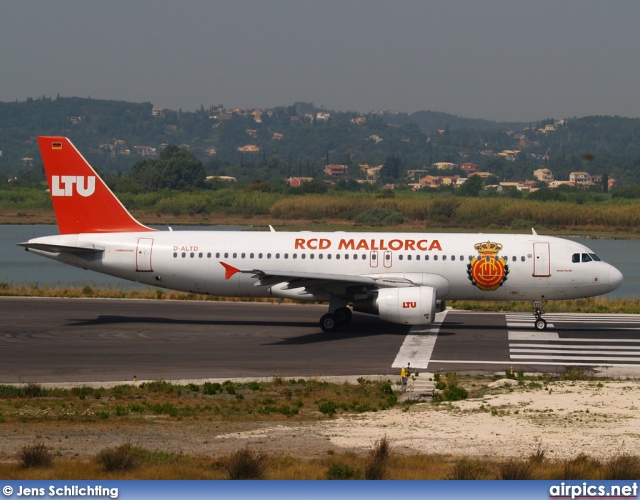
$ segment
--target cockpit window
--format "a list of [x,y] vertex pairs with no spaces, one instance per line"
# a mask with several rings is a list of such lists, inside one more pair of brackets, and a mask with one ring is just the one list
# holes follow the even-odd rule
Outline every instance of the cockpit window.
[[601,261],[601,259],[595,254],[593,253],[591,253],[589,254],[594,261]]
[[589,254],[585,253],[583,253],[582,256],[582,262],[588,262],[592,261],[592,259]]
[[575,263],[579,263],[580,261],[580,254],[578,253],[576,253],[572,255],[572,262]]

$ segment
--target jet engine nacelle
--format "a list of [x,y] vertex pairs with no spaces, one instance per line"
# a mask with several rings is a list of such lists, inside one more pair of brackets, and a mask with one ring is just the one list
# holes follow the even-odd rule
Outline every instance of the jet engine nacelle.
[[436,310],[436,288],[421,286],[419,287],[387,288],[377,290],[379,295],[371,300],[361,301],[353,301],[354,311],[377,314],[384,320],[393,323],[413,325],[423,325],[432,323],[434,319]]

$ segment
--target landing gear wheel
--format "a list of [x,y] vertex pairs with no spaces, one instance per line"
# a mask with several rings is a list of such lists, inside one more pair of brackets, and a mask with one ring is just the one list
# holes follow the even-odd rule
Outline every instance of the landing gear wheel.
[[341,324],[347,324],[351,321],[352,317],[352,311],[347,307],[342,307],[337,309],[334,313],[335,319]]
[[320,321],[320,325],[321,329],[325,332],[333,332],[337,330],[339,323],[336,318],[334,314],[327,313],[321,317]]
[[537,318],[535,321],[535,329],[539,331],[541,331],[546,330],[547,326],[547,321],[541,318]]

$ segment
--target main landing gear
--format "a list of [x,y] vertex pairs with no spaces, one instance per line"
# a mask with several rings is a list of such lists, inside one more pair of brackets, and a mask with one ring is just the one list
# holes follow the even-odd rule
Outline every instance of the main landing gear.
[[352,312],[347,306],[337,308],[333,313],[328,313],[322,316],[320,320],[320,325],[321,329],[325,332],[333,332],[337,330],[339,326],[349,323],[352,317]]
[[542,311],[542,301],[537,300],[533,302],[534,308],[534,314],[535,320],[534,325],[536,330],[541,331],[546,330],[547,326],[547,322],[542,317],[543,312]]

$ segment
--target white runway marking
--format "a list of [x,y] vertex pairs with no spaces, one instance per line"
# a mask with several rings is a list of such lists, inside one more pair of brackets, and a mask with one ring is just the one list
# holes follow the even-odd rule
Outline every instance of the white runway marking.
[[446,317],[448,311],[446,309],[444,312],[436,314],[435,321],[431,325],[419,326],[413,326],[402,345],[392,365],[392,368],[400,368],[410,363],[412,368],[417,369],[426,370],[428,366],[435,344],[439,330]]
[[[557,331],[535,331],[530,325],[531,331],[508,331],[510,359],[516,361],[525,361],[537,364],[577,365],[592,366],[632,366],[640,369],[640,365],[631,363],[640,362],[640,315],[616,314],[587,314],[560,313],[556,314],[545,314],[544,318],[559,325],[570,323],[604,325],[607,331],[616,330],[639,330],[638,339],[630,339],[582,337],[581,338],[561,337]],[[521,328],[526,314],[505,314],[508,328]],[[548,328],[555,328],[548,322]]]
[[[509,331],[508,334],[509,341],[528,340],[556,340],[560,338],[557,332],[539,331],[531,331],[523,332],[519,331],[515,332]],[[509,324],[510,328],[514,325]]]

